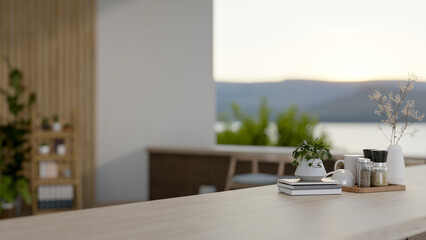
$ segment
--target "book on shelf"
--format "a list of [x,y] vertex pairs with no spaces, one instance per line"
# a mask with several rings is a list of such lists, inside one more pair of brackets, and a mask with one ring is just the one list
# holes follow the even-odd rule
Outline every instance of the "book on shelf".
[[38,209],[49,209],[68,208],[72,208],[74,200],[74,185],[43,185],[38,187],[37,191],[38,199]]
[[46,161],[48,160],[39,162],[39,177],[43,179],[48,178],[58,178],[59,174],[59,167],[57,162],[53,161]]

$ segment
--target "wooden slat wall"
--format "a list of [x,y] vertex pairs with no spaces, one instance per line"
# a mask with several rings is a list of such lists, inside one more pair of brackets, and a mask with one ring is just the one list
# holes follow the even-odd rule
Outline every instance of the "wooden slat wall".
[[[69,121],[73,110],[78,111],[79,120],[80,152],[83,181],[83,197],[84,207],[92,206],[94,198],[94,161],[95,75],[95,0],[0,0],[0,55],[8,57],[13,65],[22,70],[25,84],[29,89],[37,93],[37,109],[40,116],[52,116],[57,113],[61,118]],[[2,61],[0,65],[0,87],[7,88],[8,82],[6,64]],[[7,116],[7,110],[5,100],[0,100],[0,116]]]

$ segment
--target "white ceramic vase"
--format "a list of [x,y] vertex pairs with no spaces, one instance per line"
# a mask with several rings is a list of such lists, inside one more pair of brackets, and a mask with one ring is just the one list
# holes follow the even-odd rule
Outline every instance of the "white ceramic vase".
[[401,184],[404,182],[405,176],[405,164],[403,155],[403,151],[399,145],[391,145],[387,148],[388,152],[387,160],[388,174],[388,182],[391,184]]
[[[299,177],[301,180],[306,181],[319,181],[326,176],[326,171],[324,167],[323,162],[319,159],[315,159],[307,161],[303,159],[299,163],[298,167],[297,167],[295,172],[295,176]],[[309,166],[309,163],[312,163],[312,166]]]

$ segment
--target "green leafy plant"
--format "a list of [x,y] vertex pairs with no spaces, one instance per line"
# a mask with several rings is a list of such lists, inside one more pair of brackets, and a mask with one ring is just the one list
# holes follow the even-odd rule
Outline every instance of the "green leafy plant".
[[59,118],[57,114],[56,113],[53,117],[53,122],[59,122]]
[[[313,141],[314,139],[314,130],[318,122],[317,118],[311,116],[307,113],[298,111],[300,110],[295,104],[285,111],[278,114],[276,118],[277,134],[277,146],[297,146],[302,140]],[[320,140],[328,144],[327,136],[323,133],[321,133]]]
[[41,127],[43,130],[48,130],[50,127],[50,123],[48,118],[47,117],[43,117]]
[[[219,120],[225,124],[225,130],[217,133],[217,144],[223,144],[244,145],[295,146],[303,140],[313,141],[314,137],[314,128],[318,123],[317,119],[311,116],[306,113],[300,112],[297,106],[292,106],[285,111],[278,114],[275,122],[269,118],[272,112],[267,103],[267,99],[263,97],[260,102],[257,118],[249,114],[243,112],[236,102],[231,105],[233,119],[239,123],[239,127],[235,127],[235,123],[231,122],[229,118],[226,114],[219,115]],[[321,141],[328,142],[326,136],[323,132],[320,137]],[[274,126],[276,126],[276,131],[274,131]]]
[[69,131],[73,130],[72,129],[72,125],[70,123],[66,123],[65,125],[64,123],[64,130]]
[[[28,184],[26,180],[22,178],[20,178],[16,180],[14,180],[12,176],[6,175],[0,177],[1,184],[0,185],[0,195],[2,199],[2,201],[8,202],[12,202],[16,199],[18,195],[22,196],[22,197],[27,204],[29,204],[31,200],[30,192],[28,190]],[[1,212],[2,208],[0,205],[0,210]]]
[[[28,181],[23,172],[23,163],[28,160],[30,151],[29,136],[31,129],[30,109],[34,104],[37,96],[33,93],[25,94],[25,89],[22,83],[23,77],[22,73],[17,68],[12,68],[7,59],[5,59],[9,69],[9,90],[4,89],[0,89],[0,92],[4,97],[8,105],[8,109],[10,113],[10,117],[2,117],[0,124],[0,201],[11,202],[19,196],[22,197],[26,204],[30,204],[30,195],[28,185]],[[0,212],[2,208],[0,203]]]
[[[299,161],[308,161],[308,165],[313,168],[313,160],[316,159],[324,160],[333,158],[332,157],[332,153],[331,155],[330,150],[324,142],[317,138],[314,141],[310,142],[303,140],[297,147],[293,152],[292,155],[294,159],[293,163],[294,167],[299,165]],[[321,167],[318,162],[318,166],[314,166],[317,167]]]
[[233,115],[236,121],[237,121],[242,125],[236,130],[232,129],[232,124],[229,120],[227,116],[222,115],[220,119],[226,123],[226,127],[225,131],[217,134],[217,140],[218,144],[250,145],[270,145],[270,141],[266,131],[269,123],[269,116],[271,111],[267,105],[267,101],[266,98],[262,98],[258,111],[258,115],[257,119],[253,118],[250,114],[246,114],[242,112],[237,103],[233,103],[231,106]]

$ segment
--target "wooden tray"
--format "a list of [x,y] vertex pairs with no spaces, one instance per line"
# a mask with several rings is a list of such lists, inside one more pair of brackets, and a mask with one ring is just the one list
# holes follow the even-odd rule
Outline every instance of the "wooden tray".
[[378,187],[360,188],[358,186],[350,187],[342,186],[342,191],[357,193],[371,193],[378,192],[397,191],[404,191],[406,190],[406,186],[405,185],[393,184],[388,185],[390,186]]

